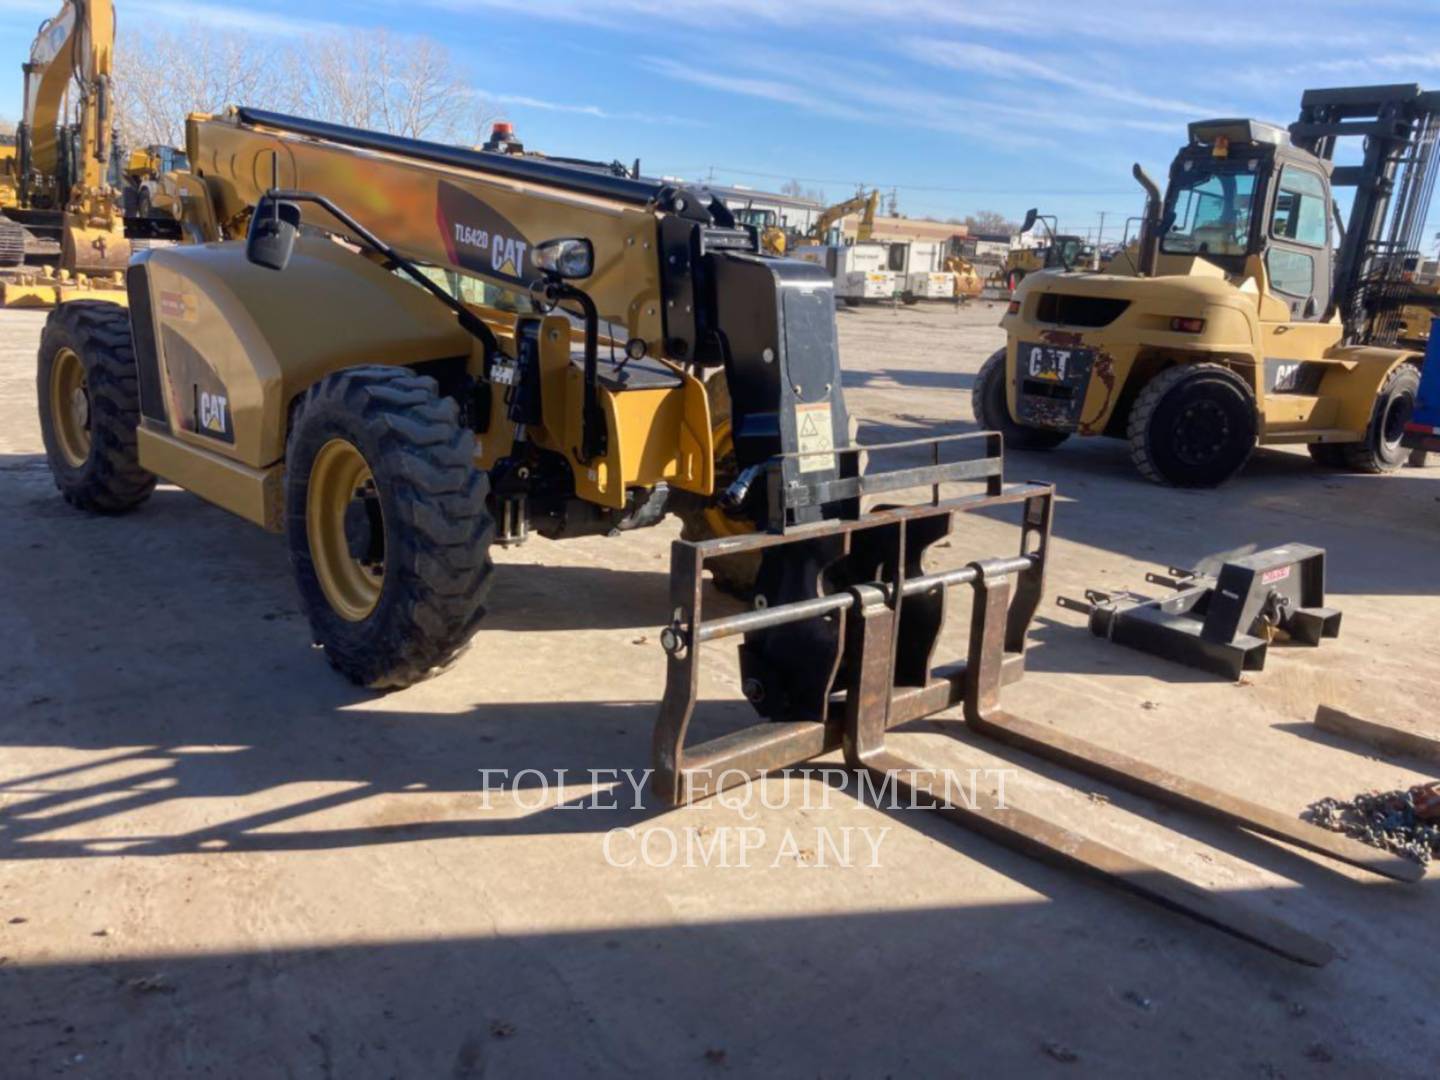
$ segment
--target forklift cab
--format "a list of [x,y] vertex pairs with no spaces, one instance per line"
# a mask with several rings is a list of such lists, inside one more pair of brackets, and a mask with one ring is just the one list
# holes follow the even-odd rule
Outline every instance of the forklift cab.
[[1331,304],[1333,269],[1331,163],[1294,147],[1285,129],[1253,120],[1218,120],[1192,123],[1189,127],[1190,141],[1173,162],[1161,226],[1160,256],[1200,256],[1237,280],[1243,275],[1248,257],[1262,257],[1273,294],[1287,303],[1295,321],[1317,321],[1326,318]]

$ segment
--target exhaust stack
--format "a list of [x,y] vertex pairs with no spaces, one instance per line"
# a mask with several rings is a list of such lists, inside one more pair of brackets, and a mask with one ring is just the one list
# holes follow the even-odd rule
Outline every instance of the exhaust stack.
[[1159,188],[1139,164],[1135,163],[1132,169],[1132,175],[1147,193],[1139,244],[1139,273],[1143,276],[1153,276],[1158,255],[1161,227],[1161,212],[1162,202]]

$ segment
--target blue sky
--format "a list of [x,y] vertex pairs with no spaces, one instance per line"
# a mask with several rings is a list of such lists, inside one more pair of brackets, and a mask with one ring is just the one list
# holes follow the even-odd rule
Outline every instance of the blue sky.
[[[285,3],[278,0],[116,0],[122,36],[129,27],[194,20],[219,32],[343,34],[348,27],[377,27],[432,36],[447,44],[473,87],[507,112],[528,145],[558,154],[642,161],[647,173],[685,175],[773,188],[792,177],[838,201],[860,184],[897,187],[901,212],[948,217],[991,208],[1018,218],[1032,203],[1058,215],[1067,230],[1093,228],[1101,211],[1108,212],[1107,239],[1118,239],[1120,223],[1141,204],[1129,165],[1139,159],[1159,180],[1190,119],[1243,114],[1289,123],[1304,87],[1380,82],[1440,83],[1440,4],[1433,0],[1211,0],[1187,4],[1125,0],[915,0],[905,4],[868,0],[432,0]],[[59,7],[59,0],[0,0],[0,115],[14,120],[20,105],[20,66],[39,20]]]

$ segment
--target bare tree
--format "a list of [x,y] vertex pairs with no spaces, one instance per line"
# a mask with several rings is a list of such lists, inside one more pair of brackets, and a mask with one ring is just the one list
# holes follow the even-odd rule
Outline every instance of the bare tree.
[[806,188],[797,180],[793,179],[782,183],[780,190],[780,194],[799,199],[804,199],[823,206],[827,201],[823,190],[816,188]]
[[128,145],[183,144],[185,116],[192,112],[219,112],[232,103],[274,108],[284,104],[282,73],[274,61],[274,52],[262,52],[252,38],[207,33],[194,24],[177,31],[155,31],[120,42],[113,81],[123,141]]
[[13,136],[15,132],[15,127],[14,123],[4,116],[0,116],[0,136],[7,137]]
[[1017,230],[1018,226],[1003,214],[992,210],[982,210],[964,218],[963,223],[971,233],[998,235],[1003,234],[1012,234]]
[[216,35],[193,23],[175,31],[153,31],[125,38],[117,54],[114,82],[123,141],[130,146],[183,144],[185,117],[192,112],[218,113],[231,104],[266,108],[409,137],[474,144],[497,115],[465,82],[447,49],[429,38],[396,36],[384,31],[357,31],[342,42],[317,36],[277,50],[273,42],[240,35]]

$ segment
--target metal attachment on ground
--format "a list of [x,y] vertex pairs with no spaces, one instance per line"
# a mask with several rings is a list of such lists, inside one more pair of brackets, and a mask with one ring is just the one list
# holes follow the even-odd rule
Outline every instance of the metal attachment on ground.
[[1310,645],[1338,636],[1342,613],[1324,606],[1324,550],[1294,543],[1224,562],[1217,575],[1171,568],[1168,575],[1146,574],[1146,581],[1175,590],[1170,596],[1158,599],[1125,590],[1111,593],[1087,589],[1085,602],[1060,596],[1059,606],[1089,615],[1091,632],[1110,641],[1237,680],[1243,671],[1262,671],[1269,643],[1282,638]]
[[[949,756],[949,770],[914,765],[887,747],[888,730],[962,704],[967,728],[1145,795],[1399,880],[1416,881],[1422,869],[1408,861],[1002,711],[1000,691],[1023,675],[1027,632],[1043,591],[1054,491],[1046,484],[1002,485],[997,467],[985,493],[832,518],[786,532],[672,545],[672,631],[688,644],[684,652],[669,651],[665,693],[653,737],[654,787],[669,804],[685,804],[841,748],[849,768],[872,776],[872,790],[892,790],[902,806],[926,807],[1019,851],[1090,874],[1297,962],[1321,966],[1333,955],[1329,945],[1261,913],[1247,909],[1016,805],[1015,798],[952,800],[948,776],[969,766]],[[707,644],[740,637],[740,664],[746,699],[769,720],[687,747],[685,738],[698,702],[700,663]],[[926,572],[921,565],[927,548],[950,535],[956,516],[1010,505],[1021,508],[1020,552],[1011,556],[973,559],[959,568]],[[702,616],[704,568],[713,559],[752,549],[762,552],[761,584],[770,601],[767,607],[707,620]],[[958,586],[972,589],[968,652],[962,662],[931,667],[944,623],[947,593]]]

